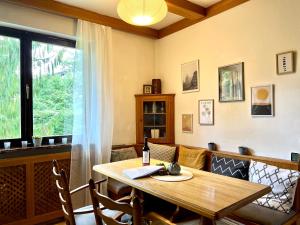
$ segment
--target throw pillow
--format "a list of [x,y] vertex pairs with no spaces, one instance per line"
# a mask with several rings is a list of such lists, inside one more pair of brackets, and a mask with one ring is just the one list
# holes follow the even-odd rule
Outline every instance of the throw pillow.
[[206,151],[205,149],[197,149],[187,148],[183,146],[180,145],[179,148],[179,153],[178,162],[180,165],[189,167],[202,170],[205,167]]
[[125,160],[135,158],[137,158],[137,154],[134,147],[130,147],[128,148],[116,149],[111,151],[111,162],[113,162]]
[[300,175],[299,171],[284,169],[278,167],[255,161],[251,161],[249,172],[249,181],[266,185],[270,186],[273,189],[270,193],[254,201],[256,204],[287,213],[289,213],[293,204],[297,182]]
[[149,142],[148,145],[150,149],[150,157],[155,159],[164,161],[169,162],[173,162],[175,157],[176,147],[168,146],[169,145],[164,145],[154,144]]
[[245,160],[241,160],[223,157],[219,157],[215,155],[212,156],[211,168],[211,172],[214,173],[227,176],[245,180],[248,180],[248,176],[249,170],[250,161]]

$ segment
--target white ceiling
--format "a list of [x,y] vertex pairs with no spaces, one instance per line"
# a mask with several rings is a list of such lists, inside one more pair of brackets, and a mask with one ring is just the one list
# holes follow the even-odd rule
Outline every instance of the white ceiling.
[[[119,0],[55,0],[62,3],[63,3],[81,8],[95,12],[105,15],[117,18],[120,18],[117,14],[117,5]],[[160,29],[165,27],[182,19],[183,19],[183,17],[170,13],[168,13],[166,18],[162,21],[157,24],[150,26],[151,27],[156,29]],[[215,3],[221,1],[219,0],[189,0],[189,1],[202,6],[207,7]]]

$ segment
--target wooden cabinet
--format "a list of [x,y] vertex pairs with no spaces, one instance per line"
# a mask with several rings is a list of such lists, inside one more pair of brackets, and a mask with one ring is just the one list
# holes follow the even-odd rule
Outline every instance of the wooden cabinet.
[[135,95],[136,99],[136,142],[139,144],[144,143],[144,136],[148,137],[150,142],[155,143],[159,143],[174,144],[174,100],[175,94],[162,94],[160,95]]

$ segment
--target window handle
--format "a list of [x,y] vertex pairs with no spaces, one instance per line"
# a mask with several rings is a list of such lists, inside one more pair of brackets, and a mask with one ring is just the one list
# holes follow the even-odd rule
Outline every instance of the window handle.
[[30,95],[29,91],[30,92],[29,86],[30,85],[26,84],[26,98],[28,101],[29,98],[29,93]]

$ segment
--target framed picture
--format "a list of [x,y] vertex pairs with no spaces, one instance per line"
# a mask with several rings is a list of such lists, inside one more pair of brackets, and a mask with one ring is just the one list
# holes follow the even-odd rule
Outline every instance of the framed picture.
[[182,64],[181,67],[182,85],[182,87],[183,93],[187,93],[192,92],[199,91],[199,60],[195,60],[190,62]]
[[241,101],[245,100],[244,95],[244,64],[243,62],[235,64],[221,67],[218,68],[219,82],[219,101],[222,102],[226,102]]
[[201,125],[213,125],[214,123],[214,100],[200,100],[198,101],[199,123]]
[[192,133],[193,131],[193,114],[182,114],[182,131],[186,133]]
[[152,85],[143,85],[143,93],[146,94],[152,94]]
[[276,55],[276,59],[277,73],[279,75],[293,73],[295,72],[295,61],[294,63],[295,57],[295,53],[294,51],[290,51],[288,52],[280,53]]
[[274,116],[273,103],[273,85],[264,85],[266,86],[261,86],[251,87],[251,115],[254,116]]

